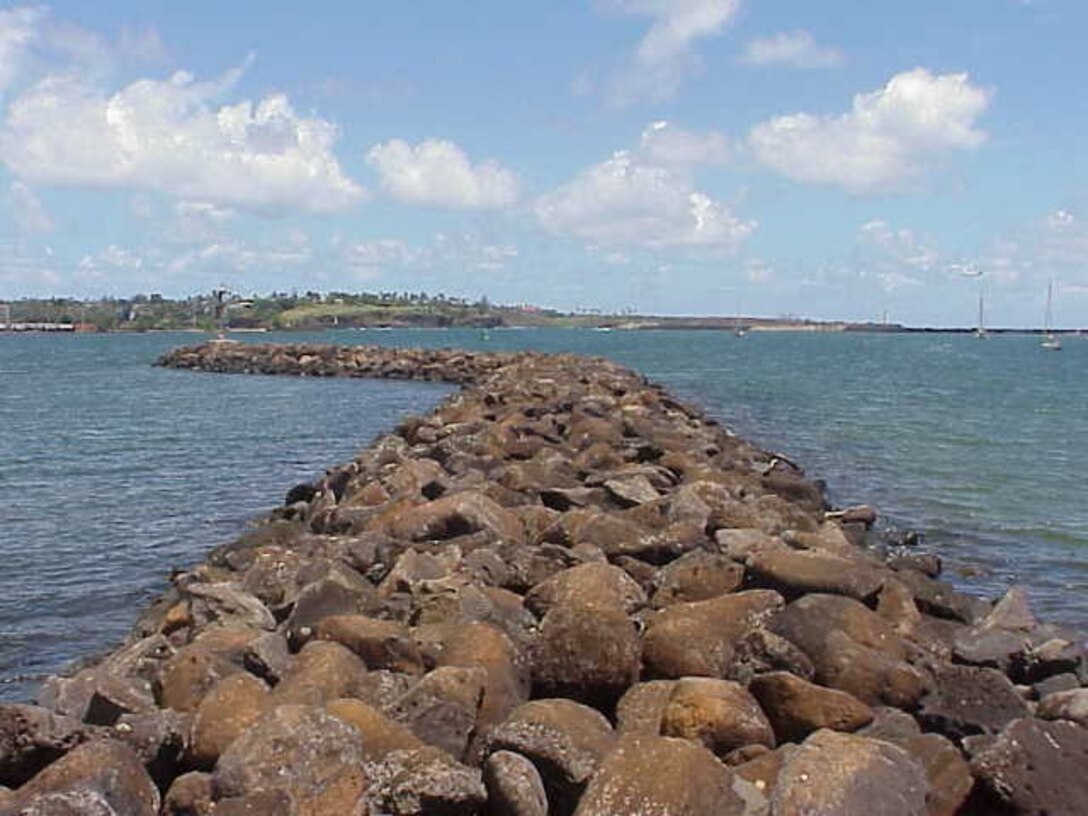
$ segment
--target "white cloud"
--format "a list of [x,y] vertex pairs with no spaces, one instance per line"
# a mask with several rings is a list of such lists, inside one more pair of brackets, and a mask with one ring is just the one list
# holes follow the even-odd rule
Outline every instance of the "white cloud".
[[42,8],[23,6],[0,10],[0,93],[6,91],[15,78],[20,68],[26,51],[37,35],[37,25],[43,14]]
[[651,123],[643,132],[640,140],[639,153],[649,163],[671,166],[684,166],[702,164],[725,164],[729,157],[728,144],[724,136],[714,131],[698,133],[681,129],[665,121]]
[[820,117],[803,113],[775,118],[752,129],[748,141],[757,159],[782,175],[801,182],[836,185],[855,193],[876,193],[908,190],[920,184],[929,169],[952,151],[973,149],[983,144],[987,135],[976,127],[976,121],[989,105],[991,93],[970,83],[966,74],[935,75],[921,67],[892,77],[885,87],[873,92],[855,96],[851,112],[837,116]]
[[728,23],[733,20],[740,8],[740,0],[614,0],[605,6],[627,14],[652,18],[651,27],[639,43],[634,54],[613,78],[609,95],[612,102],[620,106],[642,101],[658,102],[671,97],[678,89],[684,78],[698,67],[693,45],[699,40],[719,35]]
[[13,217],[20,231],[24,233],[31,233],[50,232],[55,226],[54,221],[34,191],[21,181],[13,180],[9,186],[7,202]]
[[885,221],[877,219],[863,224],[857,232],[854,254],[854,266],[861,277],[875,277],[886,292],[892,292],[907,286],[919,286],[923,284],[928,273],[932,273],[941,267],[940,255],[932,239],[909,228],[895,228]]
[[486,160],[473,164],[459,146],[448,140],[428,139],[414,147],[399,138],[375,146],[367,153],[366,161],[380,173],[382,186],[392,197],[407,203],[463,209],[496,209],[512,205],[518,198],[518,180],[515,174],[494,160]]
[[177,201],[173,207],[173,219],[166,229],[166,240],[178,243],[206,243],[214,241],[222,237],[226,228],[235,219],[236,214],[233,209],[205,201]]
[[695,189],[689,172],[683,167],[649,163],[635,153],[620,151],[607,160],[589,168],[572,181],[538,199],[533,208],[544,226],[554,232],[572,235],[588,241],[604,244],[624,244],[648,247],[712,247],[732,251],[755,230],[755,222],[740,220],[724,205]]
[[838,66],[843,62],[843,54],[835,49],[819,45],[811,33],[804,30],[779,33],[768,37],[751,40],[746,45],[743,53],[739,58],[740,62],[756,66],[779,65],[800,69],[812,69]]
[[1066,290],[1088,291],[1088,217],[1069,209],[1060,209],[997,240],[982,256],[977,263],[986,276],[1008,286],[1027,285],[1039,289],[1045,281],[1055,277]]
[[190,74],[180,71],[167,80],[142,79],[108,95],[73,76],[50,76],[38,82],[12,102],[0,135],[0,157],[16,177],[41,185],[150,189],[181,198],[225,204],[265,212],[296,211],[325,212],[342,210],[365,195],[361,187],[343,174],[332,149],[337,137],[337,127],[322,119],[297,116],[286,97],[275,93],[255,102],[220,103],[244,69],[238,69],[213,82],[196,82]]

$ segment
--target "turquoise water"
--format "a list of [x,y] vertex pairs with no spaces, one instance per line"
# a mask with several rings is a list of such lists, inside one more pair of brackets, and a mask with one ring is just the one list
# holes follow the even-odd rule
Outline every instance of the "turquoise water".
[[[1042,352],[1033,337],[994,336],[982,342],[968,336],[751,334],[742,339],[718,332],[608,332],[549,330],[416,330],[267,335],[248,339],[570,351],[607,356],[638,369],[758,443],[787,455],[827,482],[836,503],[874,503],[892,526],[921,530],[925,548],[943,555],[952,573],[969,570],[974,577],[956,580],[981,595],[997,595],[1012,582],[1025,583],[1040,615],[1088,630],[1088,509],[1084,463],[1088,458],[1088,340],[1070,338],[1060,354]],[[26,697],[38,675],[108,647],[123,636],[140,606],[161,589],[170,568],[194,564],[208,548],[243,531],[246,522],[277,504],[288,487],[344,460],[406,413],[426,411],[450,390],[429,384],[198,375],[152,368],[149,362],[166,349],[201,338],[182,334],[134,336],[0,336],[0,698]]]

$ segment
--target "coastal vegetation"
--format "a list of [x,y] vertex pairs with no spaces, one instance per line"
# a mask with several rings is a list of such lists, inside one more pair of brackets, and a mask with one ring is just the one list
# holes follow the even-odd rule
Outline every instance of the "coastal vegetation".
[[321,330],[335,328],[551,327],[568,328],[633,329],[651,328],[743,330],[902,330],[900,325],[815,321],[795,317],[683,316],[640,315],[629,312],[605,313],[598,309],[558,310],[530,304],[493,304],[485,295],[474,301],[461,297],[421,292],[275,292],[247,297],[219,289],[174,300],[158,294],[138,294],[127,298],[105,297],[96,299],[54,298],[25,298],[0,305],[0,330],[8,325],[47,325],[89,332],[195,331],[236,330]]

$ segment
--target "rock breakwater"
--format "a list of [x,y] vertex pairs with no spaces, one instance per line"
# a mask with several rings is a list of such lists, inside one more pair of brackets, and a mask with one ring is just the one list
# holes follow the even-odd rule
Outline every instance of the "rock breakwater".
[[865,541],[872,510],[828,508],[820,486],[787,459],[752,446],[633,372],[608,361],[559,355],[213,343],[167,354],[161,365],[214,372],[425,379],[464,386],[429,415],[408,418],[349,462],[287,492],[286,502],[251,532],[213,550],[203,564],[173,575],[169,590],[142,615],[126,643],[94,664],[46,683],[35,705],[0,705],[0,814],[210,814],[602,816],[625,814],[1068,814],[1088,812],[1088,662],[1077,635],[1035,620],[1021,590],[992,603],[959,594],[941,580],[939,559],[921,555],[884,556]]

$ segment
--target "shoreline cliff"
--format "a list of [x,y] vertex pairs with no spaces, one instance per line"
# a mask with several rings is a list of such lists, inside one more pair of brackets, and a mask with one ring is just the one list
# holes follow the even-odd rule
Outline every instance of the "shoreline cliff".
[[296,485],[265,522],[172,577],[170,589],[141,616],[125,644],[90,666],[46,682],[35,705],[0,705],[0,814],[238,815],[243,814],[593,816],[624,814],[1068,814],[1088,812],[1088,658],[1077,634],[1036,620],[1016,587],[994,604],[958,592],[941,580],[939,558],[883,553],[868,543],[872,509],[829,509],[820,486],[785,458],[758,449],[628,369],[607,360],[566,355],[214,342],[170,352],[158,364],[204,372],[431,380],[462,386],[429,414],[413,417],[313,483]]

